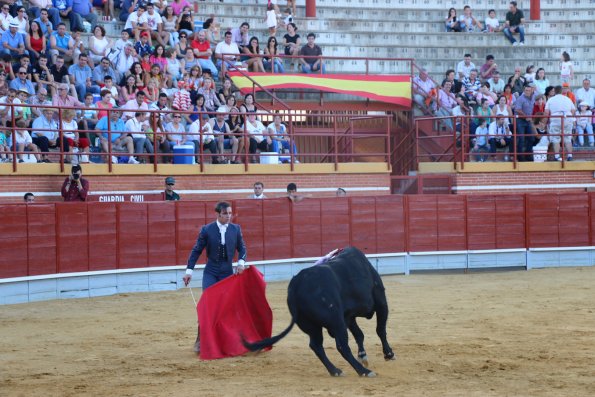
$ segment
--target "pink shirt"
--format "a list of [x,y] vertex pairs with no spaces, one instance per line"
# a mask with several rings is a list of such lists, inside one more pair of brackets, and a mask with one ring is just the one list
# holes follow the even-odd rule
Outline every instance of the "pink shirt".
[[178,2],[174,1],[169,4],[172,6],[172,7],[174,15],[180,15],[182,11],[185,6],[190,6],[190,5],[187,0],[182,0]]

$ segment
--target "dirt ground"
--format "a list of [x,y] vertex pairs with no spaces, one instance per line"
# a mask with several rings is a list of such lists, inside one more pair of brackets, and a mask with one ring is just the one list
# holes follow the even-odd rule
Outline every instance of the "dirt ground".
[[[565,268],[559,269],[467,274],[392,276],[385,279],[390,308],[388,333],[390,342],[398,357],[396,361],[385,362],[374,330],[375,320],[361,320],[371,368],[380,375],[376,378],[360,378],[336,352],[333,341],[325,334],[325,346],[331,360],[347,374],[341,378],[331,378],[308,347],[308,339],[297,327],[269,353],[212,361],[199,361],[192,352],[196,316],[189,291],[134,294],[90,299],[53,301],[0,307],[0,396],[284,396],[595,396],[595,268]],[[273,334],[285,329],[289,321],[285,300],[287,283],[271,283],[266,290],[274,315]]]

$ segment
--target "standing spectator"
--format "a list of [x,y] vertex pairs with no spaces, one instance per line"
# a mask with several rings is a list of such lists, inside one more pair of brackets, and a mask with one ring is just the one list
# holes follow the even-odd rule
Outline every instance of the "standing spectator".
[[466,77],[469,77],[471,70],[476,69],[476,68],[475,64],[471,61],[471,54],[468,53],[464,55],[464,59],[457,64],[456,70],[458,77],[459,75],[459,80],[461,80]]
[[567,96],[575,105],[577,103],[576,98],[570,87],[570,84],[565,82],[566,83],[562,83],[562,95],[563,95]]
[[289,183],[286,188],[287,192],[287,197],[292,203],[296,203],[304,200],[306,198],[311,196],[308,195],[301,195],[297,193],[297,185],[294,183]]
[[[534,91],[531,86],[527,85],[524,89],[523,95],[520,95],[515,102],[514,107],[515,113],[517,117],[516,127],[517,154],[518,161],[531,161],[532,158],[534,135],[533,125],[530,117],[533,113],[534,104],[535,100]],[[570,134],[571,130],[567,131]],[[571,138],[571,135],[567,136]]]
[[498,68],[498,66],[495,62],[494,56],[492,55],[487,55],[485,64],[480,68],[480,76],[483,82],[484,81],[488,80],[493,77],[494,72],[496,72]]
[[[555,96],[549,99],[546,104],[546,116],[550,117],[549,129],[550,141],[554,144],[555,159],[561,162],[560,151],[561,134],[564,133],[564,144],[567,155],[567,161],[572,161],[572,136],[573,120],[571,116],[575,114],[576,110],[575,106],[567,96],[563,95],[561,86],[555,86]],[[552,116],[559,116],[557,117],[551,117]]]
[[445,24],[446,32],[460,32],[460,29],[459,22],[457,19],[457,12],[455,8],[450,8],[448,11],[448,15],[445,20]]
[[25,48],[24,40],[24,36],[18,32],[19,25],[17,21],[12,20],[9,24],[9,29],[3,32],[0,40],[2,44],[3,48],[3,53],[10,55],[13,57],[17,57],[26,53],[28,53]]
[[71,173],[65,180],[62,186],[61,193],[63,198],[65,202],[76,201],[86,201],[88,195],[89,189],[89,184],[88,180],[82,177],[82,169],[80,165],[74,165],[71,169]]
[[472,15],[472,11],[470,6],[464,5],[463,15],[460,19],[459,24],[461,31],[466,32],[471,32],[475,31],[479,32],[483,30],[481,22]]
[[502,29],[500,22],[496,17],[496,13],[494,9],[490,9],[488,12],[488,17],[486,17],[485,22],[485,30],[489,32],[500,32]]
[[590,107],[588,103],[584,101],[579,101],[578,107],[579,111],[577,114],[577,119],[576,132],[578,136],[578,140],[579,146],[584,146],[584,135],[587,135],[588,139],[588,146],[593,147],[595,142],[593,134],[593,126],[591,122],[592,118],[592,113]]
[[307,74],[314,73],[321,71],[324,75],[325,71],[325,66],[321,58],[316,58],[322,55],[322,51],[320,47],[315,44],[315,40],[316,36],[314,33],[309,33],[307,36],[307,44],[302,47],[299,54],[308,58],[301,57],[300,60],[302,72]]
[[171,177],[167,177],[166,179],[165,177],[165,186],[164,197],[166,201],[179,201],[180,197],[173,189],[175,185],[175,178]]
[[248,199],[265,199],[267,198],[265,194],[264,193],[264,184],[261,182],[255,182],[253,186],[254,193],[248,196]]
[[565,50],[561,55],[559,67],[560,71],[560,79],[561,83],[570,83],[574,77],[573,66],[571,61],[570,56]]
[[[268,30],[269,36],[275,36],[278,22],[277,20],[278,14],[280,17],[280,13],[276,4],[272,5],[272,1],[268,1],[265,17],[266,25]],[[277,8],[277,10],[274,9]]]
[[345,189],[339,187],[336,191],[336,197],[346,197],[347,195],[347,193]]
[[581,102],[586,103],[591,110],[595,107],[595,89],[590,88],[590,80],[587,78],[585,78],[582,83],[582,87],[577,90],[575,95],[577,102]]
[[26,192],[23,198],[25,203],[27,204],[34,203],[35,201],[35,197],[33,193],[29,192],[27,194]]
[[[506,20],[504,26],[503,33],[513,46],[524,45],[525,32],[524,27],[524,16],[523,12],[517,8],[517,1],[511,1],[509,5],[509,11],[506,15]],[[513,35],[518,32],[520,36],[518,43]]]

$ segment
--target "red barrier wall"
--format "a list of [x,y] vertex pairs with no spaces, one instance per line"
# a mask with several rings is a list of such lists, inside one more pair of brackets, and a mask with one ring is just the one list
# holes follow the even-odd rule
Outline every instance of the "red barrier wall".
[[[288,199],[246,200],[233,200],[234,222],[241,224],[247,245],[249,261],[278,259],[294,257],[317,257],[337,247],[354,245],[368,253],[470,250],[594,245],[595,220],[592,214],[595,203],[595,194],[562,194],[547,195],[536,194],[465,196],[442,195],[392,196],[334,198],[312,198],[293,205]],[[178,202],[110,203],[93,202],[87,203],[0,204],[0,278],[71,272],[185,264],[202,225],[215,220],[214,202]]]

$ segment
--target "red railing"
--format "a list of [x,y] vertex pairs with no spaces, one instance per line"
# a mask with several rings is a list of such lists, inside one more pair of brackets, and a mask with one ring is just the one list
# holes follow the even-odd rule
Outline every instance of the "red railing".
[[[564,120],[571,117],[534,115],[526,117],[523,121],[527,120],[531,133],[517,133],[517,125],[519,118],[512,116],[461,116],[439,117],[422,117],[414,119],[417,170],[420,162],[453,162],[455,167],[465,168],[465,163],[475,161],[478,156],[481,161],[497,161],[503,161],[512,163],[515,170],[518,166],[518,162],[547,161],[547,156],[553,154],[551,150],[538,153],[533,153],[533,147],[537,145],[538,138],[544,136],[551,138],[552,134],[538,135],[533,124],[533,120],[547,118],[548,120],[556,119],[560,120],[560,135],[552,135],[559,140],[559,160],[563,169],[568,158],[571,153],[564,143],[566,139],[571,142],[576,136],[572,129],[565,128]],[[478,120],[487,119],[494,122],[498,119],[507,119],[510,132],[510,140],[505,151],[500,150],[493,153],[484,147],[479,150],[475,150],[475,130],[479,124]],[[595,156],[594,148],[587,148],[578,152],[579,156]],[[485,140],[489,147],[489,140],[497,136],[487,135]],[[527,143],[530,139],[534,144]],[[533,156],[538,154],[538,158]]]
[[[95,134],[107,133],[108,151],[101,153],[86,153],[100,158],[102,163],[107,163],[109,172],[113,171],[112,157],[132,155],[153,164],[153,172],[158,172],[159,163],[165,157],[178,158],[196,157],[200,171],[204,171],[204,165],[217,157],[234,157],[244,165],[245,170],[249,170],[251,157],[258,160],[267,157],[278,157],[290,164],[293,171],[298,156],[301,162],[333,162],[336,170],[339,163],[365,161],[372,157],[382,159],[390,168],[390,115],[366,116],[366,120],[376,120],[376,124],[385,124],[385,128],[350,133],[350,142],[369,140],[369,150],[360,151],[356,144],[346,145],[341,152],[336,144],[340,140],[340,136],[344,131],[339,127],[346,121],[352,125],[354,118],[361,121],[362,117],[355,117],[349,114],[324,114],[312,113],[304,114],[259,112],[254,114],[262,120],[265,130],[262,134],[265,138],[277,136],[267,131],[266,124],[273,122],[273,117],[277,114],[281,115],[286,126],[289,140],[289,153],[261,153],[253,154],[249,153],[250,136],[245,125],[241,134],[237,138],[244,141],[244,150],[237,153],[206,153],[203,148],[203,139],[206,134],[202,129],[204,125],[203,116],[209,112],[141,110],[144,113],[166,116],[176,114],[197,115],[199,122],[199,153],[185,153],[159,152],[159,137],[171,133],[165,125],[162,132],[157,132],[157,117],[152,118],[151,125],[153,135],[151,139],[154,149],[154,153],[125,153],[113,150],[111,124],[109,122],[107,131],[89,130],[76,130],[80,133]],[[80,110],[98,110],[94,108],[58,107],[47,105],[5,104],[9,107],[30,107],[42,110],[48,108],[57,110],[57,123],[60,144],[57,151],[49,152],[49,155],[57,156],[61,172],[64,172],[64,162],[73,153],[65,152],[62,142],[62,112],[67,109]],[[31,150],[20,151],[13,144],[9,153],[12,157],[12,172],[18,172],[19,166],[18,159],[24,155],[31,155]],[[327,148],[323,151],[300,150],[300,145],[314,138],[320,140]],[[30,127],[6,127],[11,134],[12,142],[16,142],[16,133],[20,130],[35,131]],[[324,120],[323,127],[313,131],[306,131],[301,128],[311,126],[313,120]],[[136,109],[103,109],[110,117],[113,112],[135,113]],[[174,133],[183,136],[183,143],[189,135],[196,135],[188,132]],[[329,152],[328,148],[332,148],[332,156],[328,156]],[[11,124],[15,125],[14,112]],[[298,153],[293,152],[296,146]],[[380,140],[382,145],[375,141]]]

